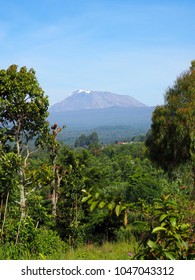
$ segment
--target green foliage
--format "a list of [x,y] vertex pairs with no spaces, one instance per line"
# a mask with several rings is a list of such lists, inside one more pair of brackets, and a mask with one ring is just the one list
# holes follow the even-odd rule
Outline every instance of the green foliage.
[[132,137],[131,140],[133,142],[141,142],[145,141],[146,137],[145,133],[144,135],[137,135]]
[[75,142],[74,146],[77,147],[82,147],[84,148],[90,146],[98,146],[99,144],[99,140],[97,132],[93,132],[89,135],[81,134],[75,141]]
[[78,248],[69,250],[68,249],[64,257],[65,260],[129,260],[130,256],[129,255],[133,254],[137,245],[132,239],[131,243],[127,242],[128,241],[110,242],[104,242],[100,245],[96,243],[81,244]]
[[20,138],[20,141],[28,141],[34,137],[41,133],[46,124],[46,119],[48,115],[48,98],[44,96],[44,92],[40,87],[37,80],[35,75],[35,71],[31,68],[28,72],[25,66],[19,69],[19,72],[16,65],[12,65],[6,70],[0,70],[0,119],[1,125],[0,138],[3,143],[5,143],[9,140],[14,140],[17,142]]
[[0,145],[0,151],[1,155],[0,160],[0,192],[1,196],[7,197],[6,196],[9,191],[13,190],[16,186],[18,182],[17,174],[18,170],[18,166],[20,166],[20,160],[17,155],[13,152],[9,152],[5,153]]
[[58,234],[54,230],[50,230],[43,228],[38,228],[36,231],[36,236],[31,244],[30,249],[32,254],[37,258],[44,258],[48,259],[48,258],[56,256],[60,254],[65,254],[65,252],[68,247],[60,238]]
[[195,194],[195,133],[194,135],[195,127],[195,71],[193,67],[188,71],[177,78],[173,87],[168,89],[165,95],[165,106],[158,106],[153,113],[151,129],[146,140],[146,144],[148,151],[148,155],[151,160],[155,162],[169,172],[173,171],[175,167],[179,166],[181,164],[191,162],[194,181],[194,196]]
[[178,260],[185,259],[194,259],[194,245],[189,242],[193,233],[192,225],[185,222],[185,213],[181,211],[182,207],[181,205],[178,205],[178,201],[173,200],[169,199],[169,195],[165,196],[161,199],[156,200],[152,209],[152,213],[149,214],[153,216],[153,220],[151,226],[151,230],[148,234],[148,238],[146,238],[142,241],[141,246],[138,253],[133,257],[136,259],[156,259],[163,260],[168,259],[172,260],[174,259]]
[[20,242],[16,243],[9,241],[0,244],[0,259],[11,259],[15,260],[20,259],[51,259],[51,255],[53,259],[62,255],[64,259],[65,252],[69,247],[63,242],[55,231],[42,228],[37,228],[31,227],[31,233],[30,231],[29,224],[26,224],[24,232],[22,233],[22,237],[20,238]]
[[[31,68],[28,72],[25,66],[19,69],[16,65],[12,65],[6,70],[0,70],[0,142],[2,146],[1,149],[7,152],[13,152],[17,158],[17,163],[15,160],[15,166],[14,170],[18,170],[17,171],[13,179],[17,180],[17,186],[20,198],[19,201],[20,209],[22,218],[25,218],[27,210],[27,199],[26,195],[31,177],[28,177],[28,161],[31,153],[29,145],[30,141],[35,137],[39,140],[39,137],[48,132],[48,124],[47,120],[48,112],[48,98],[44,96],[44,92],[39,85],[35,75],[35,71]],[[11,167],[9,163],[9,169]],[[4,214],[4,219],[6,218]]]
[[121,203],[120,197],[117,196],[116,198],[111,197],[107,195],[106,198],[103,194],[99,193],[96,193],[93,195],[85,190],[83,190],[83,194],[84,192],[86,196],[82,199],[82,202],[88,202],[88,203],[90,207],[90,211],[92,211],[97,208],[101,208],[99,209],[106,208],[111,213],[115,213],[117,217],[122,216],[123,216],[123,221],[124,225],[127,225],[127,210],[129,206]]
[[[88,249],[92,243],[99,244],[104,248],[105,241],[109,241],[114,246],[113,241],[124,242],[130,242],[131,246],[126,246],[121,256],[128,259],[137,249],[137,241],[141,240],[142,244],[136,258],[171,259],[190,259],[194,257],[194,225],[195,215],[193,201],[189,201],[189,191],[193,182],[189,175],[193,164],[185,164],[189,147],[191,155],[189,159],[193,159],[193,116],[190,105],[185,108],[185,119],[176,105],[175,111],[171,109],[176,115],[174,123],[169,123],[181,137],[176,142],[182,144],[186,141],[186,146],[176,150],[176,154],[185,160],[179,161],[184,163],[175,168],[175,163],[173,173],[175,182],[171,182],[161,169],[153,165],[145,155],[146,149],[144,145],[142,136],[133,138],[135,142],[124,145],[114,144],[100,147],[97,132],[93,132],[89,136],[81,135],[77,140],[76,146],[87,146],[87,149],[69,148],[59,141],[58,135],[61,130],[56,122],[50,129],[46,120],[47,116],[48,101],[38,83],[33,68],[28,71],[25,66],[18,70],[17,66],[13,65],[6,70],[0,70],[0,177],[0,259],[65,259],[67,251],[74,250],[74,257],[79,259],[88,258],[95,259],[94,254],[79,249],[84,247]],[[154,137],[157,142],[164,143],[166,132],[173,136],[171,131],[166,125],[170,101],[175,106],[174,91],[180,91],[175,87],[173,93],[167,95],[167,105],[155,111],[157,121],[166,127],[162,132],[160,140]],[[182,121],[187,124],[190,131],[190,146],[186,138],[187,129],[181,126]],[[178,205],[166,197],[160,201],[161,194],[170,193],[172,198]],[[171,159],[172,154],[162,149],[163,155]],[[192,78],[186,75],[184,84],[188,88],[188,79]],[[189,88],[189,96],[193,97],[193,89]],[[107,258],[107,252],[98,255]],[[171,141],[170,148],[177,146]],[[155,152],[159,151],[154,144]],[[128,256],[127,247],[131,250]],[[184,80],[180,79],[182,87]],[[152,139],[153,133],[148,139]],[[164,144],[163,148],[169,147]]]
[[84,236],[82,224],[82,219],[84,218],[84,214],[82,205],[81,200],[82,193],[81,191],[84,185],[85,181],[85,177],[83,173],[85,166],[85,161],[88,157],[85,151],[80,154],[68,149],[67,147],[63,147],[60,152],[60,157],[59,155],[58,162],[66,171],[65,175],[62,179],[61,186],[60,195],[57,209],[56,224],[61,237],[69,242],[71,245],[76,246],[78,240],[82,241]]

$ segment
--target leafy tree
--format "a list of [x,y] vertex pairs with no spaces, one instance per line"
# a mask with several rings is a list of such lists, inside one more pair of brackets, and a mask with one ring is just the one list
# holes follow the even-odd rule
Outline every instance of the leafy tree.
[[146,140],[147,151],[151,160],[155,162],[169,172],[182,163],[191,162],[194,180],[194,187],[193,192],[195,195],[195,66],[195,61],[193,61],[190,70],[183,73],[177,78],[173,86],[168,89],[165,95],[165,105],[157,107],[153,113],[151,129]]
[[97,145],[99,144],[99,140],[97,132],[93,132],[89,135],[82,134],[76,139],[75,143],[75,147],[85,147]]
[[81,134],[76,140],[75,143],[75,147],[83,147],[87,146],[87,136],[85,134]]
[[83,206],[81,202],[82,194],[81,190],[83,189],[85,181],[84,170],[85,166],[85,162],[88,156],[84,150],[81,154],[74,151],[65,146],[59,151],[58,163],[62,168],[65,172],[61,182],[60,188],[60,192],[59,201],[57,207],[56,225],[60,234],[63,239],[68,239],[72,246],[75,246],[77,242],[77,239],[82,239],[82,220],[84,217],[83,210]]
[[17,173],[18,175],[18,186],[20,194],[20,203],[21,217],[25,218],[26,208],[25,188],[29,183],[30,178],[25,175],[27,175],[26,170],[28,166],[28,160],[31,153],[29,145],[30,141],[36,136],[38,139],[38,136],[48,131],[48,124],[46,120],[48,114],[47,110],[49,105],[47,96],[44,96],[44,93],[37,80],[33,69],[27,70],[27,68],[23,67],[18,70],[17,65],[12,65],[6,70],[0,70],[0,141],[2,144],[4,150],[12,150],[17,154],[19,161]]
[[98,145],[99,141],[98,135],[97,132],[92,132],[88,137],[88,145]]
[[51,166],[52,170],[51,177],[52,178],[51,183],[51,198],[52,210],[52,214],[55,218],[57,214],[56,212],[57,210],[57,203],[59,198],[61,181],[63,177],[66,173],[66,170],[62,168],[63,167],[57,164],[57,159],[59,151],[60,146],[58,140],[57,142],[57,137],[59,133],[64,127],[63,125],[63,128],[58,127],[57,123],[55,123],[55,124],[51,126],[52,134],[46,134],[44,139],[46,143],[45,144],[49,153],[51,162]]

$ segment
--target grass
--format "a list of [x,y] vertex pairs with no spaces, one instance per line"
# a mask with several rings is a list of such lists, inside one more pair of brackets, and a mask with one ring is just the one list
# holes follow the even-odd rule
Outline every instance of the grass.
[[[70,247],[64,251],[60,252],[55,252],[50,255],[45,255],[41,253],[37,256],[29,254],[31,253],[27,250],[20,250],[14,246],[11,246],[7,248],[0,246],[0,260],[6,259],[31,260],[127,260],[131,259],[131,256],[135,254],[136,248],[136,243],[128,243],[124,241],[118,242],[106,242],[101,246],[93,244],[81,245],[77,247],[79,248],[74,249]],[[6,255],[5,252],[5,248],[6,250]]]
[[131,259],[131,256],[135,253],[136,247],[137,247],[135,243],[133,244],[128,243],[124,241],[122,242],[106,242],[101,246],[96,245],[94,244],[82,245],[75,249],[71,248],[67,250],[64,254],[49,256],[49,258],[45,257],[45,259],[70,260],[127,260]]
[[[109,242],[105,241],[102,245],[98,245],[97,243],[81,244],[74,248],[63,242],[63,246],[58,246],[62,244],[59,243],[52,244],[53,242],[47,246],[47,242],[45,239],[44,242],[45,246],[39,247],[40,251],[34,251],[33,248],[28,248],[22,245],[18,244],[9,243],[5,244],[0,244],[0,260],[6,259],[23,260],[129,260],[136,252],[138,246],[135,238],[131,236],[131,238],[121,238],[115,242]],[[49,245],[50,251],[48,248]]]

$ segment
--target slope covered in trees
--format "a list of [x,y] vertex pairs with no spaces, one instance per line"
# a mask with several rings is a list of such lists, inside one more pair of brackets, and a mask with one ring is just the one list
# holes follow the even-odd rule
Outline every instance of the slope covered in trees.
[[[98,135],[93,133],[87,140],[94,140],[96,145],[88,145],[84,148],[70,148],[58,140],[60,135],[66,128],[55,123],[50,127],[47,121],[47,115],[48,101],[38,83],[33,69],[28,71],[25,67],[19,69],[14,65],[5,70],[0,70],[0,154],[0,259],[66,259],[68,254],[72,250],[76,251],[82,244],[95,244],[101,248],[105,242],[115,243],[126,242],[126,258],[143,259],[194,259],[194,238],[195,205],[192,194],[193,186],[193,179],[191,175],[191,162],[186,162],[174,167],[171,173],[167,174],[147,157],[146,147],[143,142],[122,145],[114,144],[105,146],[97,145]],[[130,240],[133,245],[129,254],[129,248]],[[35,139],[35,146],[30,142]],[[149,133],[149,140],[153,139]]]

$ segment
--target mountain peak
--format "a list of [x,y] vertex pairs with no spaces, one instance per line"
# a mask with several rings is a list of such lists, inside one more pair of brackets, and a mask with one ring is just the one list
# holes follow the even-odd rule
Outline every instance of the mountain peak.
[[147,107],[146,105],[142,103],[130,96],[126,95],[120,95],[118,94],[105,91],[96,91],[80,89],[75,91],[71,95],[67,97],[60,102],[57,103],[50,107],[50,111],[53,112],[73,111],[77,110],[96,109],[101,109],[113,107],[124,107],[128,108],[137,107]]
[[82,93],[86,94],[84,93],[88,94],[92,92],[93,91],[89,90],[80,89],[75,91],[72,93],[72,95]]

